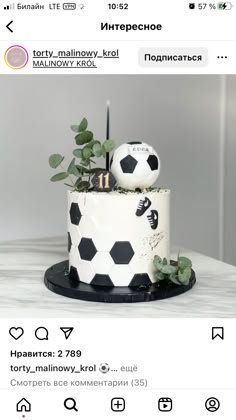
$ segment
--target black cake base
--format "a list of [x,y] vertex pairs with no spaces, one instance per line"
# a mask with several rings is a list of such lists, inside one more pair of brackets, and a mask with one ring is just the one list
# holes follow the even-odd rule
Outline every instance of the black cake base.
[[188,286],[180,286],[173,283],[168,285],[159,283],[144,287],[109,287],[93,286],[70,278],[68,269],[70,264],[67,260],[51,266],[46,272],[44,280],[46,287],[54,293],[75,299],[98,302],[117,303],[122,303],[145,302],[164,299],[176,296],[186,292],[192,288],[196,281],[195,272],[192,270],[191,278]]

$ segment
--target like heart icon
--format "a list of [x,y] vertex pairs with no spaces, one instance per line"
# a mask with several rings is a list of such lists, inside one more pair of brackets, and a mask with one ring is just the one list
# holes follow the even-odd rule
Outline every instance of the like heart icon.
[[9,334],[16,340],[18,340],[24,333],[24,332],[23,328],[19,327],[15,328],[16,327],[12,327],[11,329],[10,327]]

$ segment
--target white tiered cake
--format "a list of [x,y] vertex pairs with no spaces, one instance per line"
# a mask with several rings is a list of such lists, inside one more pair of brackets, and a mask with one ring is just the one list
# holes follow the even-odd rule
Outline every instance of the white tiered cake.
[[[76,133],[75,141],[78,148],[73,151],[73,158],[68,167],[66,172],[58,173],[50,179],[54,182],[69,178],[69,185],[74,191],[68,191],[68,243],[69,261],[63,261],[49,268],[45,274],[45,283],[49,289],[59,294],[73,298],[97,302],[144,302],[175,296],[190,289],[196,281],[191,261],[187,258],[178,256],[178,261],[170,261],[170,189],[153,188],[159,176],[161,167],[159,155],[153,147],[146,143],[139,141],[126,142],[115,148],[109,134],[109,107],[108,105],[106,139],[103,143],[95,139],[92,132],[87,130],[88,123],[85,117],[79,125],[72,126],[72,130]],[[49,156],[49,163],[52,168],[57,168],[65,158],[60,153]],[[105,163],[97,162],[96,158],[105,158]]]
[[116,191],[108,192],[68,192],[68,242],[70,277],[89,284],[99,286],[148,286],[155,282],[153,259],[155,255],[169,259],[169,233],[170,219],[169,215],[170,191],[163,189],[154,189],[148,192],[127,192],[123,193]]

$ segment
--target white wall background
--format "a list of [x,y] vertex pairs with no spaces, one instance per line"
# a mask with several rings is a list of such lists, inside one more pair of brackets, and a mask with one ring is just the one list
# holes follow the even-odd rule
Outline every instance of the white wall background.
[[90,127],[99,139],[104,138],[105,128],[105,103],[108,98],[111,102],[111,137],[119,143],[134,140],[142,140],[153,145],[157,149],[162,161],[162,172],[157,184],[172,189],[171,217],[171,230],[172,242],[218,258],[223,254],[225,260],[236,265],[236,197],[235,190],[236,168],[235,162],[236,150],[235,134],[236,128],[236,76],[227,77],[217,76],[157,76],[0,76],[0,240],[9,240],[66,234],[66,188],[61,184],[51,184],[48,179],[54,172],[47,166],[48,157],[51,153],[58,152],[68,156],[68,164],[74,145],[73,134],[70,129],[70,124],[79,122],[84,115],[88,118]]
[[226,82],[226,96],[227,94],[226,110],[225,144],[225,197],[224,230],[224,260],[236,265],[236,76],[228,76]]

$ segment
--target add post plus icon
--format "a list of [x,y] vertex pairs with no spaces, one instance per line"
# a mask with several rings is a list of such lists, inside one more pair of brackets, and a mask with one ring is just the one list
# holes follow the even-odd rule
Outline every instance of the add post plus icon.
[[111,401],[111,410],[117,412],[121,412],[125,410],[125,399],[123,398],[113,398]]

